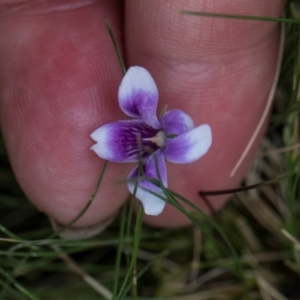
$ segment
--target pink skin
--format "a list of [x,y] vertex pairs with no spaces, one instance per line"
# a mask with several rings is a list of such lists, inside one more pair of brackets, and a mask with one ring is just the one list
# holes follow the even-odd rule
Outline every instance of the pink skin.
[[[260,141],[262,131],[244,161],[233,177],[229,175],[244,150],[262,115],[275,73],[279,35],[277,24],[273,23],[184,16],[177,13],[182,9],[198,10],[222,13],[279,16],[285,1],[275,0],[256,0],[200,1],[176,0],[126,1],[125,18],[125,30],[122,25],[123,1],[70,0],[38,1],[0,1],[0,81],[1,91],[0,114],[1,128],[16,177],[28,197],[39,209],[63,224],[72,220],[85,205],[91,194],[104,162],[89,149],[93,143],[89,136],[92,131],[103,124],[125,118],[118,106],[117,91],[122,75],[116,56],[104,24],[104,19],[109,19],[120,45],[125,49],[127,66],[140,65],[148,69],[155,79],[160,93],[159,112],[164,105],[183,110],[192,116],[196,125],[209,123],[213,133],[213,145],[208,153],[196,163],[185,165],[167,163],[169,187],[195,203],[202,209],[208,210],[197,194],[200,189],[212,190],[236,187],[244,174]],[[85,215],[77,222],[76,226],[86,226],[100,222],[116,212],[129,195],[125,185],[118,185],[117,180],[125,178],[135,164],[109,163],[104,181],[94,203]],[[186,225],[188,221],[183,215],[168,205],[163,214],[157,217],[144,217],[147,223],[157,226],[170,227]],[[210,199],[217,209],[227,200],[224,196]]]

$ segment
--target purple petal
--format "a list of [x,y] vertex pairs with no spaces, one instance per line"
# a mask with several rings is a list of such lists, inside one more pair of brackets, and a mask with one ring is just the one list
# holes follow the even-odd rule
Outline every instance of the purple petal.
[[191,130],[184,133],[175,138],[170,138],[166,139],[166,146],[164,150],[164,154],[166,159],[172,162],[177,163],[189,163],[194,161],[198,159],[206,153],[210,147],[212,142],[212,138],[211,129],[209,125],[204,124]]
[[90,148],[95,151],[97,155],[104,159],[115,162],[136,162],[141,158],[143,159],[158,149],[158,145],[148,140],[146,141],[142,139],[148,139],[156,135],[158,131],[147,125],[141,120],[125,120],[107,124],[99,128],[91,134],[91,138],[98,142]]
[[[147,180],[139,181],[135,196],[140,200],[143,206],[145,214],[150,215],[159,215],[163,210],[165,206],[165,201],[148,191],[149,190],[164,197],[165,197],[163,190],[154,184]],[[158,179],[160,178],[165,187],[167,187],[167,175],[165,162],[164,157],[162,151],[158,150],[147,159],[144,163],[143,169],[145,177],[150,178]],[[129,181],[127,185],[130,192],[134,194],[136,182]],[[133,179],[137,177],[139,168],[137,167],[129,174],[128,179]],[[157,172],[157,168],[159,172],[159,177]]]
[[158,91],[155,83],[152,77],[148,71],[141,67],[135,66],[130,68],[125,75],[120,85],[118,95],[120,108],[122,109],[124,113],[131,117],[136,118],[140,118],[146,123],[154,128],[158,129],[160,128],[160,124],[156,116],[156,111],[158,99]]
[[167,135],[173,134],[174,135],[179,135],[194,128],[194,124],[193,121],[189,115],[182,111],[178,109],[173,109],[168,111],[162,116],[161,121],[162,127]]

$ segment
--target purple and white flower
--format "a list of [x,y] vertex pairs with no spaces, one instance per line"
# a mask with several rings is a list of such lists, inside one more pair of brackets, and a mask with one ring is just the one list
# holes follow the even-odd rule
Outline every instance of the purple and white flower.
[[[206,124],[195,127],[192,118],[181,110],[173,109],[167,111],[158,119],[156,113],[158,98],[158,89],[152,77],[148,71],[142,67],[134,66],[129,69],[125,75],[119,88],[118,97],[121,110],[127,115],[134,119],[128,120],[123,120],[101,126],[91,134],[92,139],[98,142],[90,148],[95,151],[98,156],[109,161],[118,162],[135,162],[142,161],[143,173],[146,178],[160,179],[166,188],[167,186],[167,174],[165,160],[182,164],[194,162],[206,153],[210,147],[212,142],[212,136],[210,126]],[[136,197],[141,201],[145,213],[149,215],[159,215],[163,210],[166,202],[152,193],[165,197],[162,189],[147,179],[141,179],[136,190]],[[139,167],[137,167],[129,173],[127,185],[130,192],[134,193],[136,183],[133,180],[139,176]]]

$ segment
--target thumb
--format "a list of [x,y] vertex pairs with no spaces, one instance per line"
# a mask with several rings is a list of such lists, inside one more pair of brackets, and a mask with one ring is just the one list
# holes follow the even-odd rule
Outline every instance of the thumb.
[[[167,164],[169,187],[197,205],[206,212],[208,208],[198,195],[199,190],[221,190],[235,187],[242,178],[259,144],[265,126],[262,127],[241,163],[235,168],[262,118],[266,122],[264,113],[272,84],[273,84],[278,55],[279,31],[276,23],[189,16],[180,14],[180,10],[207,11],[215,13],[262,16],[279,16],[283,8],[284,2],[279,0],[217,1],[209,0],[205,1],[167,0],[162,2],[158,0],[137,2],[133,0],[128,0],[126,8],[126,49],[130,65],[141,65],[148,69],[156,80],[160,93],[160,102],[161,108],[167,104],[169,108],[179,108],[192,116],[196,125],[209,124],[212,130],[213,139],[212,146],[206,155],[195,163],[184,165]],[[176,226],[188,224],[186,217],[168,205],[163,214],[158,217],[147,217],[147,222],[159,226]],[[227,196],[210,198],[211,203],[215,208],[219,208],[226,202]]]
[[[39,1],[26,5],[3,5],[0,10],[2,15],[0,21],[0,45],[1,127],[13,169],[20,184],[29,198],[39,209],[59,222],[64,224],[72,220],[84,207],[91,195],[104,162],[89,150],[93,143],[89,134],[102,124],[116,119],[120,113],[117,107],[116,99],[118,86],[122,76],[112,45],[104,23],[105,18],[109,19],[120,40],[121,34],[121,6],[119,1],[66,1]],[[91,207],[78,222],[76,226],[84,226],[101,222],[115,212],[126,199],[128,193],[124,185],[114,190],[115,179],[126,177],[129,166],[125,165],[109,164],[100,192]]]

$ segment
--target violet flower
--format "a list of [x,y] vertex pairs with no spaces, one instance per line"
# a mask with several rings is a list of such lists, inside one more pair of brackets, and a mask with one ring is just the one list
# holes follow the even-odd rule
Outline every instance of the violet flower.
[[[98,142],[90,148],[95,151],[98,156],[109,161],[116,162],[137,162],[142,160],[143,171],[146,178],[160,179],[166,188],[167,186],[167,174],[165,160],[182,164],[194,162],[206,153],[210,147],[212,142],[212,136],[210,126],[205,124],[195,128],[191,117],[182,111],[177,109],[172,109],[166,112],[158,119],[156,113],[158,98],[158,91],[155,83],[149,72],[142,67],[134,66],[129,69],[125,75],[120,85],[118,94],[119,104],[122,111],[127,115],[134,119],[128,120],[123,120],[101,126],[91,134],[92,139]],[[136,197],[141,201],[145,213],[149,215],[159,215],[163,210],[166,202],[152,193],[165,197],[163,190],[149,180],[141,179],[136,190]],[[127,185],[130,192],[134,193],[136,183],[132,180],[139,176],[139,168],[137,167],[129,173]]]

